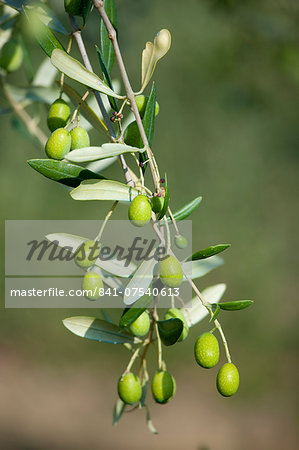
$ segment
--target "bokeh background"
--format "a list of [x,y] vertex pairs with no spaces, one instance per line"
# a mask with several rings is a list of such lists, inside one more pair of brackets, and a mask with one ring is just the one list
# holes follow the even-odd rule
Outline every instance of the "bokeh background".
[[[193,344],[198,334],[210,328],[206,320],[191,330],[189,340],[166,350],[169,370],[177,379],[177,395],[169,405],[159,406],[150,401],[153,421],[160,434],[155,436],[148,432],[143,411],[125,415],[115,429],[111,425],[112,408],[116,398],[116,382],[127,361],[126,349],[84,340],[70,334],[62,325],[61,320],[77,312],[73,310],[4,310],[4,257],[1,261],[2,273],[0,331],[0,448],[6,450],[89,449],[187,449],[204,450],[295,449],[298,437],[296,433],[298,384],[297,340],[298,336],[298,288],[296,259],[299,127],[299,3],[294,0],[199,0],[173,1],[117,0],[119,21],[119,39],[130,78],[135,89],[139,87],[141,52],[146,41],[151,40],[161,28],[169,28],[173,38],[171,51],[159,64],[154,76],[160,108],[153,147],[161,168],[167,170],[171,192],[171,203],[174,210],[198,195],[203,195],[203,202],[193,216],[193,249],[228,241],[233,246],[224,253],[225,265],[197,282],[200,289],[221,281],[229,285],[224,299],[255,299],[254,306],[247,310],[233,313],[223,312],[221,317],[234,360],[241,374],[241,385],[237,395],[229,399],[220,398],[215,388],[216,368],[206,372],[196,365],[193,358]],[[1,251],[4,255],[4,219],[102,219],[109,206],[96,202],[74,202],[63,187],[40,176],[26,164],[26,159],[43,157],[43,153],[12,126],[13,116],[1,116],[1,173],[0,182],[2,221]],[[94,44],[98,42],[99,17],[94,12],[83,35],[95,68],[97,64]],[[22,70],[10,75],[9,81],[21,86],[27,81]],[[31,53],[36,68],[44,55],[36,45],[32,45]],[[62,1],[50,2],[66,26]],[[122,180],[118,164],[106,171],[112,178]],[[102,137],[93,131],[92,144],[102,143]],[[41,125],[45,132],[46,108],[41,110]],[[126,216],[126,208],[121,207],[115,217]]]

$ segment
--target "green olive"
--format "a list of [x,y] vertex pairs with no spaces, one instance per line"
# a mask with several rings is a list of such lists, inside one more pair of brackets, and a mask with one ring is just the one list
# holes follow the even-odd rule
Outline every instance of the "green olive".
[[239,373],[237,367],[232,363],[225,363],[220,369],[217,375],[217,380],[216,382],[217,388],[220,394],[226,397],[231,396],[237,392],[239,385]]
[[70,108],[68,104],[62,99],[58,97],[52,104],[49,110],[47,119],[47,123],[48,127],[52,132],[59,128],[63,128],[67,124],[70,117]]
[[72,129],[70,133],[71,135],[71,150],[78,149],[91,146],[90,145],[90,141],[88,133],[84,128],[78,126],[73,129]]
[[23,51],[22,47],[18,42],[12,39],[5,43],[1,49],[0,62],[0,66],[8,72],[13,72],[17,70],[21,65],[23,61]]
[[139,379],[134,373],[128,372],[130,373],[125,374],[123,378],[121,377],[118,382],[118,392],[119,396],[124,403],[131,405],[137,403],[141,399],[142,393],[142,387]]
[[201,367],[206,368],[211,368],[215,366],[219,360],[219,346],[217,338],[210,332],[207,332],[200,335],[197,339],[195,343],[194,349],[194,353],[196,361]]
[[183,329],[181,334],[178,340],[178,342],[185,340],[188,335],[189,331],[189,327],[187,323],[187,321],[182,311],[176,308],[172,308],[168,310],[164,317],[165,320],[176,318],[180,319],[183,323]]
[[138,227],[141,227],[145,225],[150,222],[152,213],[151,203],[147,197],[143,195],[137,195],[133,200],[130,205],[128,213],[128,217],[132,224]]
[[182,249],[186,248],[188,244],[188,242],[186,238],[184,236],[180,235],[176,235],[175,238],[175,244],[177,248]]
[[75,15],[79,16],[82,15],[83,9],[83,0],[64,0],[64,4],[65,10],[68,14]]
[[176,389],[176,385],[174,377],[166,371],[158,371],[154,376],[152,380],[151,388],[153,397],[156,402],[162,404],[168,403],[173,397],[175,393]]
[[144,311],[130,326],[129,328],[132,334],[136,336],[141,337],[145,336],[148,332],[150,327],[150,320],[149,315],[147,311]]
[[45,150],[48,157],[54,159],[58,160],[62,160],[66,154],[70,151],[71,145],[71,138],[70,134],[68,130],[63,128],[59,128],[53,132],[46,143]]
[[183,271],[181,266],[179,262],[176,257],[171,255],[166,255],[159,264],[159,275],[162,282],[165,286],[173,288],[178,287],[182,283],[183,277]]
[[160,213],[163,207],[164,203],[164,197],[153,196],[151,200],[152,208],[152,209],[156,214]]
[[[139,112],[142,118],[144,117],[146,107],[149,97],[141,94],[142,95],[138,95],[135,97],[135,101]],[[156,100],[155,109],[155,116],[157,116],[159,112],[159,105],[157,101]]]
[[90,300],[97,300],[100,296],[99,290],[103,288],[103,283],[101,278],[97,273],[93,272],[90,272],[86,273],[83,279],[82,286],[82,291],[83,289],[85,291],[84,296]]
[[80,267],[84,268],[88,268],[92,266],[94,264],[100,253],[100,243],[97,241],[89,240],[84,243],[77,249],[75,257],[75,261]]
[[138,127],[137,122],[133,120],[128,126],[125,130],[124,133],[124,141],[127,145],[139,148],[143,148],[143,143],[141,137]]

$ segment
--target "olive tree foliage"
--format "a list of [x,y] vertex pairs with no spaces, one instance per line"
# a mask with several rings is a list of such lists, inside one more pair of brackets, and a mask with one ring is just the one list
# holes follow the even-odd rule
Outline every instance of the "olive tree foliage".
[[[66,328],[81,338],[122,345],[129,356],[129,361],[118,382],[118,397],[113,413],[113,424],[117,423],[127,408],[144,409],[149,430],[156,433],[150,417],[147,392],[150,378],[147,365],[148,349],[156,347],[158,356],[151,388],[154,400],[161,404],[168,403],[174,396],[176,387],[173,376],[168,373],[163,354],[163,346],[177,345],[188,337],[189,329],[208,316],[211,329],[199,337],[194,348],[196,363],[205,368],[215,367],[219,359],[218,339],[213,335],[218,333],[228,362],[218,371],[217,388],[222,395],[229,396],[236,392],[239,384],[239,374],[233,363],[219,317],[220,312],[240,310],[249,306],[253,301],[245,300],[220,302],[227,286],[221,283],[200,291],[195,281],[224,262],[217,254],[227,249],[230,244],[218,244],[193,252],[183,262],[176,259],[174,247],[183,248],[187,246],[186,238],[180,234],[180,221],[189,217],[202,201],[198,193],[177,211],[172,212],[168,180],[169,174],[161,173],[153,143],[154,129],[160,107],[153,78],[161,60],[171,48],[171,33],[166,29],[160,30],[154,38],[146,43],[141,58],[135,57],[141,67],[141,81],[136,93],[132,88],[118,42],[116,1],[112,0],[65,0],[64,4],[68,27],[63,25],[52,8],[51,2],[35,1],[7,0],[2,2],[0,45],[1,49],[1,114],[13,114],[16,126],[25,137],[42,148],[41,159],[32,159],[27,162],[33,169],[49,179],[73,188],[65,194],[79,202],[93,200],[110,202],[110,208],[96,237],[82,237],[61,233],[47,235],[49,241],[57,241],[61,247],[71,245],[82,252],[81,258],[76,255],[76,263],[84,270],[83,289],[95,288],[95,294],[87,296],[86,302],[97,299],[117,282],[124,288],[123,304],[118,323],[113,323],[106,310],[99,310],[100,317],[83,316],[66,318],[63,322]],[[99,243],[113,213],[123,202],[129,206],[129,218],[133,224],[140,227],[150,222],[160,242],[167,250],[167,256],[157,265],[151,260],[127,267],[111,263],[108,269],[102,265],[97,252],[90,257],[94,244]],[[195,296],[186,303],[182,298],[180,308],[171,307],[164,317],[159,317],[159,301],[165,288],[176,289],[182,282],[190,284]],[[94,43],[99,65],[93,68],[85,47],[84,32],[91,14],[97,15],[99,27],[94,34]],[[37,120],[28,111],[28,107],[43,104],[49,108],[48,127],[53,132],[46,136]],[[33,71],[28,43],[41,47],[39,68]],[[10,73],[23,70],[28,80],[27,86],[21,88],[13,84]],[[105,143],[100,146],[90,146],[88,134],[89,129],[94,129],[104,137]],[[119,162],[119,179],[113,180],[105,178],[105,169]],[[118,71],[118,79],[112,79],[111,72],[114,64]],[[171,242],[169,228],[171,224],[175,230],[175,240]],[[74,58],[73,51],[76,46],[81,58]],[[153,285],[158,286],[154,296],[151,289]],[[191,276],[185,270],[191,266]],[[170,188],[175,192],[173,181]]]

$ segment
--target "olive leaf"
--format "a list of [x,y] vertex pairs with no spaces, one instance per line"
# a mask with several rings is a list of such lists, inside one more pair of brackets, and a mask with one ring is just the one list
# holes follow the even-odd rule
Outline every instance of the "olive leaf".
[[170,32],[166,29],[162,29],[156,36],[153,43],[151,42],[147,42],[142,54],[142,71],[141,88],[140,93],[144,91],[152,76],[159,58],[160,59],[167,53],[170,47],[171,43],[171,36]]
[[86,166],[86,168],[92,171],[97,172],[101,172],[106,169],[113,164],[118,160],[118,157],[113,157],[109,158],[88,163]]
[[134,337],[125,331],[119,331],[118,327],[115,325],[100,319],[94,317],[78,316],[67,318],[63,320],[64,326],[70,331],[78,336],[89,339],[94,340],[101,342],[117,344],[132,343],[137,343],[141,341],[138,338]]
[[218,303],[219,307],[223,310],[232,311],[241,310],[246,308],[250,306],[254,302],[250,300],[243,300],[241,301],[233,301],[221,303]]
[[120,319],[119,323],[119,327],[122,328],[127,328],[153,303],[153,299],[152,297],[148,295],[144,295],[144,296],[138,299],[134,304],[134,305],[129,308],[125,309],[123,314]]
[[65,233],[54,233],[46,235],[46,239],[51,242],[56,241],[58,246],[63,248],[64,247],[68,247],[73,248],[74,252],[85,242],[89,240],[89,238],[87,238],[71,234]]
[[157,322],[158,326],[159,333],[161,340],[165,346],[170,346],[176,343],[180,336],[183,330],[183,321],[177,318],[172,318],[174,319],[170,319]]
[[[156,91],[155,84],[153,83],[150,95],[146,105],[144,116],[142,120],[143,125],[146,136],[150,147],[151,147],[154,133],[155,118],[156,98]],[[143,163],[147,160],[147,155],[145,151],[139,155],[139,161]],[[140,135],[140,148],[144,147],[143,146],[142,140]],[[142,168],[143,173],[145,172],[146,164]]]
[[64,51],[59,49],[54,49],[51,56],[51,61],[54,66],[60,71],[66,75],[70,78],[80,83],[93,89],[116,98],[123,99],[124,97],[120,96],[110,89],[97,75],[92,72],[88,71],[80,62],[73,58]]
[[29,22],[30,26],[30,30],[37,41],[46,54],[47,54],[50,58],[54,50],[61,51],[59,52],[65,53],[64,49],[62,45],[52,32],[49,27],[44,24],[41,20],[38,14],[35,13],[34,9],[29,9],[27,6],[24,10],[26,16]]
[[[185,308],[181,308],[180,310],[184,315],[186,319],[188,326],[190,327],[194,325],[203,319],[209,314],[207,309],[203,306],[201,300],[196,295],[193,299],[186,303]],[[217,284],[207,288],[202,291],[201,294],[205,301],[209,303],[217,304],[223,295],[226,289],[226,284],[222,283]]]
[[150,432],[154,434],[158,434],[158,433],[153,424],[151,418],[149,409],[147,405],[145,405],[146,411],[146,419],[148,428]]
[[[141,297],[142,297],[151,284],[154,274],[155,267],[158,262],[152,257],[148,260],[145,260],[140,264],[126,288],[124,298],[124,302],[126,305],[130,305],[135,302]],[[152,254],[149,256],[154,256]]]
[[[100,64],[101,68],[104,78],[104,80],[109,87],[113,90],[113,87],[109,72],[106,66],[100,49],[99,49],[97,45],[96,48]],[[112,97],[109,96],[108,98],[110,105],[114,111],[117,111],[118,109],[116,102],[116,100]]]
[[[103,60],[109,74],[111,72],[114,62],[115,58],[115,54],[112,42],[109,38],[108,32],[103,21],[101,21],[100,28],[100,38],[102,54]],[[117,12],[115,2],[115,0],[104,0],[104,8],[109,19],[115,30],[117,31]]]
[[[189,203],[184,206],[175,212],[173,215],[176,221],[184,220],[185,219],[198,207],[202,200],[202,197],[200,196],[198,197],[197,197]],[[168,222],[171,222],[171,218],[167,218]]]
[[44,3],[38,2],[34,2],[33,5],[29,3],[25,6],[26,12],[33,12],[39,19],[44,25],[64,35],[68,35],[68,31],[65,28],[61,22],[51,9],[47,7]]
[[125,403],[119,398],[116,402],[113,411],[113,420],[112,425],[115,426],[119,421],[125,409]]
[[60,161],[49,159],[33,159],[27,161],[32,168],[46,177],[50,179],[71,187],[75,187],[79,186],[82,181],[89,179],[106,179],[100,175],[82,167]]
[[70,192],[71,197],[75,200],[87,201],[92,200],[107,200],[125,202],[130,202],[139,194],[138,190],[132,187],[116,181],[108,180],[103,180],[99,181],[85,181],[79,186]]
[[211,257],[212,256],[224,251],[225,250],[230,247],[230,244],[218,244],[216,245],[207,247],[206,249],[200,250],[194,253],[191,258],[192,260],[193,261],[194,261]]
[[[50,59],[46,56],[39,66],[36,71],[32,82],[32,86],[41,87],[51,87],[54,81],[57,76],[57,72],[56,68],[52,65]],[[52,101],[47,100],[50,104]],[[58,87],[57,90],[58,92]]]
[[100,257],[95,261],[95,266],[97,266],[109,273],[121,278],[127,278],[132,277],[132,276],[136,269],[136,265],[135,264],[131,262],[128,266],[125,265],[126,261],[127,260],[119,260],[115,258],[109,259],[101,259]]
[[65,159],[66,159],[72,162],[76,162],[80,163],[85,162],[89,162],[112,157],[118,156],[122,154],[140,152],[139,148],[129,146],[124,144],[118,143],[107,143],[99,147],[89,147],[77,149],[72,151],[65,155]]
[[211,322],[215,320],[218,316],[220,312],[221,308],[220,308],[219,304],[212,304],[212,308],[213,314],[209,322]]
[[[188,274],[191,279],[196,279],[202,277],[211,271],[220,266],[224,263],[223,259],[218,256],[213,256],[208,259],[192,261],[186,261],[182,263],[182,268],[184,273]],[[186,277],[184,275],[183,281],[186,281]]]
[[106,133],[108,130],[107,126],[103,122],[89,105],[84,101],[82,101],[82,96],[78,93],[71,87],[67,83],[63,83],[63,90],[71,100],[76,108],[80,102],[80,112],[93,127],[102,132]]

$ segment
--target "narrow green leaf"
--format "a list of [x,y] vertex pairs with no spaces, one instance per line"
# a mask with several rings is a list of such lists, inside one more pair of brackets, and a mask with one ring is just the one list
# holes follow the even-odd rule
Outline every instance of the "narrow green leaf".
[[63,90],[71,100],[76,108],[80,102],[80,112],[93,127],[102,132],[107,133],[108,129],[107,127],[90,106],[84,101],[82,101],[82,96],[65,82],[63,85]]
[[209,322],[211,322],[215,320],[218,316],[221,308],[220,308],[219,304],[213,304],[212,307],[212,309],[214,312]]
[[53,51],[56,50],[65,53],[64,49],[62,45],[49,28],[49,27],[44,24],[40,19],[38,15],[33,12],[35,11],[28,8],[25,8],[25,14],[28,20],[30,25],[30,29],[33,35],[41,47],[48,56],[51,57]]
[[[132,278],[129,282],[125,291],[124,300],[125,305],[130,305],[135,302],[146,292],[150,285],[153,279],[155,266],[156,266],[157,262],[152,256],[151,259],[143,261],[139,266]],[[128,294],[125,293],[128,292]]]
[[[155,84],[153,83],[151,91],[146,107],[143,119],[142,120],[143,126],[150,146],[151,148],[154,132],[155,118],[156,96],[156,91]],[[147,155],[145,152],[140,154],[139,161],[144,163],[147,159]],[[144,174],[147,164],[145,164],[142,169]],[[140,137],[140,147],[143,147],[141,136]]]
[[146,410],[146,419],[148,428],[150,432],[154,434],[158,434],[158,433],[153,424],[151,420],[149,408],[145,404]]
[[90,13],[93,8],[93,0],[82,0],[82,11],[83,21],[84,25],[85,25],[88,19]]
[[120,96],[110,89],[97,75],[92,72],[88,71],[80,62],[73,58],[64,51],[58,49],[54,49],[51,56],[51,61],[54,66],[60,71],[66,75],[70,78],[82,84],[105,94],[118,98],[123,99],[124,97]]
[[[109,259],[104,259],[98,258],[95,263],[95,267],[96,266],[109,273],[119,278],[130,278],[136,270],[136,266],[135,264],[131,262],[127,267],[126,264],[126,260],[119,260],[115,258]],[[117,290],[120,291],[120,289]]]
[[46,235],[46,239],[51,242],[56,241],[58,242],[58,246],[62,248],[65,247],[69,247],[73,250],[74,254],[76,250],[85,242],[89,240],[89,238],[79,236],[66,233],[51,233],[53,234]]
[[137,300],[132,307],[128,308],[125,309],[123,314],[120,319],[119,323],[119,327],[122,328],[127,328],[151,305],[153,301],[152,297],[148,295],[144,295],[144,296]]
[[[103,59],[108,72],[110,75],[114,62],[115,58],[115,54],[113,46],[104,23],[101,20],[100,29],[100,40]],[[115,0],[104,0],[104,8],[106,12],[108,17],[114,28],[117,32],[117,14]]]
[[1,4],[2,2],[3,4],[11,7],[15,9],[20,12],[24,11],[23,10],[23,7],[30,1],[28,0],[1,0]]
[[[110,75],[107,69],[104,61],[102,55],[101,51],[97,45],[96,48],[100,64],[101,68],[104,78],[104,80],[109,87],[113,90],[112,79],[111,81]],[[115,111],[119,110],[118,109],[116,102],[116,100],[112,97],[108,96],[108,98],[111,108]]]
[[74,200],[108,200],[115,201],[130,202],[139,194],[138,190],[134,188],[119,182],[110,180],[102,180],[98,182],[85,181],[79,186],[69,193]]
[[179,338],[182,332],[183,328],[183,324],[182,320],[175,318],[174,319],[170,319],[157,322],[159,331],[159,334],[162,341],[165,346],[169,346],[175,344]]
[[216,244],[218,245],[207,247],[206,249],[200,250],[194,253],[191,258],[192,260],[193,261],[194,261],[211,257],[212,256],[222,252],[231,246],[229,245],[231,244]]
[[113,420],[112,425],[115,426],[119,421],[125,409],[125,403],[119,398],[116,402],[114,407],[113,414]]
[[[189,203],[184,206],[180,209],[176,211],[173,215],[176,221],[184,220],[185,219],[198,207],[202,200],[202,197],[200,196],[198,197],[197,197]],[[172,219],[168,218],[168,222],[171,222],[171,220]]]
[[169,191],[167,177],[166,172],[165,174],[165,193],[163,206],[161,212],[159,213],[158,220],[161,220],[167,212],[169,201]]
[[[191,279],[196,279],[202,277],[211,271],[220,266],[224,263],[223,259],[216,255],[206,259],[202,260],[190,261],[186,261],[182,263],[182,268],[184,272],[184,273],[189,274]],[[187,280],[184,276],[183,281]]]
[[78,336],[97,341],[101,342],[117,344],[130,343],[136,343],[141,341],[135,338],[131,335],[125,331],[120,331],[116,325],[110,323],[103,320],[92,317],[80,316],[75,317],[71,317],[63,320],[63,323],[66,328]]
[[250,306],[253,302],[254,301],[249,300],[243,300],[241,301],[235,301],[220,303],[218,303],[219,307],[224,310],[230,311],[241,310],[246,308]]
[[65,159],[66,159],[72,162],[78,162],[78,163],[94,161],[113,157],[118,156],[122,154],[129,153],[140,152],[140,149],[138,148],[119,143],[108,143],[103,145],[100,147],[88,147],[74,150],[65,155]]
[[38,172],[50,179],[71,187],[75,187],[79,186],[82,181],[90,179],[105,179],[104,177],[87,169],[83,168],[79,166],[60,161],[49,159],[33,159],[27,161],[30,166]]

